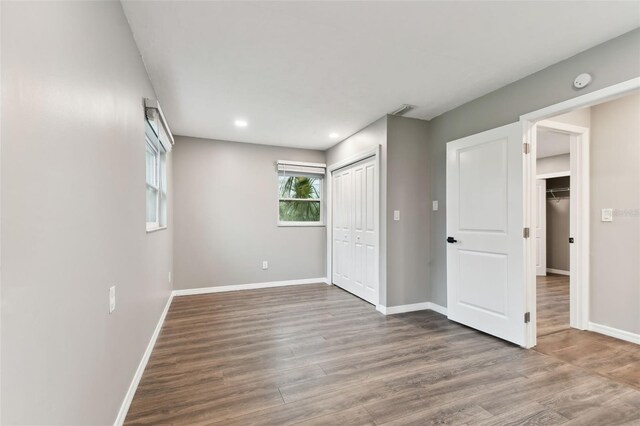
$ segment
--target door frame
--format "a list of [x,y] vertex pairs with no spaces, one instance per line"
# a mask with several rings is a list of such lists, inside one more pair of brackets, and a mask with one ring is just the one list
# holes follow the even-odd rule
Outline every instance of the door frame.
[[327,284],[332,286],[333,270],[333,219],[332,215],[333,201],[333,172],[374,156],[376,171],[376,176],[374,180],[374,192],[376,196],[374,207],[377,213],[375,220],[375,228],[377,233],[375,275],[378,301],[376,307],[380,305],[382,292],[380,287],[382,280],[380,280],[380,255],[381,251],[380,242],[381,242],[380,223],[382,217],[381,206],[380,181],[381,177],[380,162],[380,155],[381,149],[379,145],[374,148],[361,152],[342,160],[327,166],[326,173],[326,201],[325,206],[326,210],[325,214],[326,222],[326,262]]
[[[520,117],[523,131],[523,142],[529,144],[528,155],[523,155],[523,198],[524,226],[530,228],[535,224],[536,204],[532,202],[536,187],[536,128],[539,123],[554,116],[606,102],[640,90],[640,77],[632,79],[525,114]],[[572,182],[580,183],[581,191],[573,196],[580,195],[577,207],[583,214],[581,222],[576,228],[575,268],[570,272],[578,277],[578,289],[584,289],[576,301],[576,314],[572,321],[576,328],[587,329],[589,318],[589,300],[588,296],[589,282],[589,190],[589,149],[588,144],[578,142],[579,136],[571,139],[576,151],[572,151]],[[535,253],[535,239],[529,237],[525,242],[525,257],[524,268],[526,289],[525,296],[527,310],[530,314],[531,322],[528,328],[526,348],[534,347],[537,341],[536,282]],[[571,128],[580,132],[579,126],[563,125],[565,129]],[[574,162],[577,169],[577,175],[573,172]]]
[[[546,276],[548,271],[547,264],[547,239],[546,235],[547,229],[546,202],[544,208],[544,226],[542,227],[545,235],[543,237],[543,249],[540,256],[544,258],[542,261],[544,266],[543,271],[545,275],[539,275],[537,264],[536,265],[536,276]],[[540,194],[537,192],[538,188],[537,183],[539,181],[544,183],[544,193],[543,195],[546,200],[546,191],[547,181],[546,179],[542,179],[538,176],[536,180],[536,199],[540,201]],[[538,219],[536,216],[536,227],[532,228],[532,235],[536,240],[536,244],[538,244],[540,239],[538,236],[538,229],[537,227]],[[543,209],[538,205],[537,213],[540,213]],[[536,250],[540,251],[540,248],[536,246]]]

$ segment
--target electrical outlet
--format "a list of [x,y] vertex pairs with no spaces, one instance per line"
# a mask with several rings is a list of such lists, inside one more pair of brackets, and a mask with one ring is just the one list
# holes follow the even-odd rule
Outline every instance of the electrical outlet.
[[438,202],[437,200],[433,200],[432,203],[432,211],[438,211]]
[[115,286],[111,286],[109,289],[109,311],[110,315],[115,309],[116,305],[116,303]]
[[263,270],[267,270],[268,268],[268,261],[263,261],[262,264],[262,268]]

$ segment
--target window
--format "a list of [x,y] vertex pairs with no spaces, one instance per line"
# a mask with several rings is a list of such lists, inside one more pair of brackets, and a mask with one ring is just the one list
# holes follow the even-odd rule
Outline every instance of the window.
[[278,225],[283,226],[317,226],[323,224],[323,186],[325,170],[325,164],[290,162],[278,161],[278,210],[279,216]]
[[171,150],[174,142],[171,132],[157,100],[144,98],[146,124],[145,125],[146,169],[146,227],[148,232],[167,228],[167,155]]
[[146,140],[146,227],[147,231],[151,231],[165,228],[167,224],[167,215],[166,211],[167,197],[166,168],[166,156],[167,152],[163,144],[151,125],[147,121],[145,138]]

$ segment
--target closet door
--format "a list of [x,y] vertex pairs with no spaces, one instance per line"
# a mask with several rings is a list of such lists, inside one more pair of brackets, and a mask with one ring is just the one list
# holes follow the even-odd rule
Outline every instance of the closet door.
[[374,304],[378,304],[377,267],[377,239],[376,224],[377,220],[376,213],[376,195],[375,186],[376,176],[375,163],[373,159],[356,165],[353,170],[353,200],[354,204],[353,233],[353,250],[354,254],[353,275],[353,283],[358,292],[358,296]]
[[377,217],[378,203],[376,183],[377,179],[375,160],[370,158],[334,172],[332,176],[333,184],[332,216],[333,224],[332,236],[333,252],[333,283],[369,302],[375,304],[379,302],[377,276],[377,253],[378,248]]
[[352,231],[351,227],[352,217],[352,174],[350,169],[346,170],[342,170],[333,173],[333,230],[332,234],[333,244],[333,283],[343,288],[348,291],[353,291],[351,283],[351,237]]

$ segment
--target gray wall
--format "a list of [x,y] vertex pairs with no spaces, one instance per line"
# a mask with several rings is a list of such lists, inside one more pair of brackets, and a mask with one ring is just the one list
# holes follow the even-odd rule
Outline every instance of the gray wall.
[[[334,164],[371,149],[378,145],[381,145],[381,198],[380,231],[381,235],[380,258],[380,304],[388,307],[429,301],[428,271],[430,219],[429,180],[429,172],[425,165],[428,160],[428,121],[392,116],[385,116],[327,151],[327,164]],[[393,210],[401,210],[401,221],[393,221]]]
[[387,204],[387,117],[385,116],[374,122],[348,138],[342,141],[326,151],[327,167],[351,158],[356,155],[369,151],[379,146],[381,152],[379,161],[380,167],[380,205],[381,209],[379,218],[380,224],[379,270],[380,288],[380,298],[379,303],[384,306],[387,306],[387,256],[387,213],[385,207]]
[[[392,116],[388,116],[387,131],[387,265],[387,306],[395,306],[429,301],[428,269],[431,201],[429,199],[429,170],[425,166],[428,162],[428,121]],[[400,221],[393,221],[393,210],[400,210]]]
[[[442,208],[432,214],[431,256],[430,271],[431,291],[430,300],[441,305],[446,305],[446,249],[445,244],[446,222],[445,196],[446,190],[446,143],[453,140],[514,122],[519,120],[520,115],[593,91],[640,76],[640,56],[638,52],[640,44],[640,30],[636,30],[588,50],[450,111],[430,121],[429,143],[430,149],[428,166],[431,171],[431,198],[439,201]],[[573,78],[583,72],[590,72],[594,77],[592,84],[583,90],[577,91],[572,88]]]
[[[570,271],[570,246],[569,242],[570,232],[570,194],[565,192],[556,194],[556,200],[549,194],[547,195],[546,206],[546,252],[547,268],[555,269],[565,271]],[[570,177],[562,177],[560,178],[547,179],[547,189],[558,188],[566,188],[570,186]]]
[[[181,289],[326,277],[326,227],[277,227],[277,173],[274,163],[278,160],[289,160],[325,163],[325,152],[183,137],[177,137],[174,150],[175,232],[175,271],[174,288]],[[269,261],[269,270],[262,270],[262,260]]]
[[[591,274],[591,321],[635,333],[640,333],[640,121],[640,94],[634,94],[621,99],[592,107],[591,118],[591,151],[591,200],[590,254]],[[614,220],[610,223],[601,222],[601,208],[615,208]]]
[[[1,423],[11,424],[112,424],[170,293],[169,275],[172,259],[172,228],[147,235],[145,228],[145,149],[142,98],[155,96],[119,2],[2,2],[2,161],[1,165],[2,325]],[[114,314],[108,314],[108,287],[116,284],[117,306]]]

